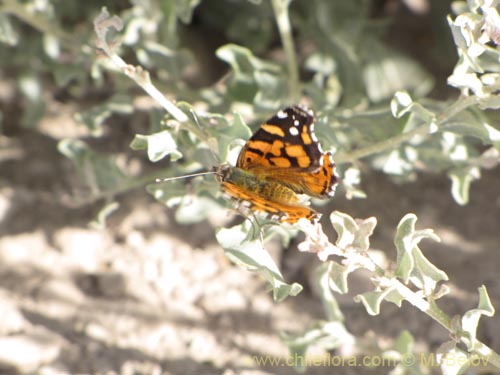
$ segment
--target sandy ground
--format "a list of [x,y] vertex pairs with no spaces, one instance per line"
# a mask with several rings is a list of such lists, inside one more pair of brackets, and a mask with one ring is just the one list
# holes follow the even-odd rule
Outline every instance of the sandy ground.
[[[288,282],[302,282],[306,289],[297,297],[275,304],[260,277],[229,263],[215,240],[213,228],[208,223],[186,226],[175,224],[172,213],[141,189],[119,196],[121,207],[111,218],[107,230],[92,229],[88,224],[99,210],[99,204],[70,209],[63,199],[73,182],[70,163],[55,150],[58,138],[79,132],[70,115],[73,109],[67,108],[42,123],[42,133],[20,128],[13,114],[5,126],[8,137],[1,138],[0,177],[0,374],[20,373],[62,374],[77,373],[106,374],[288,374],[292,370],[286,367],[258,366],[252,356],[287,356],[287,349],[278,337],[281,331],[301,332],[314,320],[325,318],[320,301],[308,285],[309,272],[320,263],[315,256],[298,253],[293,242],[288,250],[270,245],[270,250],[281,267]],[[390,260],[395,258],[393,239],[397,223],[408,211],[417,214],[419,228],[432,227],[442,239],[442,243],[423,242],[422,248],[431,261],[449,274],[451,294],[442,300],[443,309],[450,315],[461,314],[478,304],[477,288],[484,283],[495,306],[500,308],[500,195],[500,174],[494,170],[485,172],[481,180],[473,184],[470,204],[464,207],[456,206],[449,193],[449,181],[444,176],[422,176],[413,184],[397,185],[385,176],[371,173],[364,176],[363,187],[370,197],[365,200],[346,201],[340,192],[323,211],[337,209],[359,218],[377,216],[379,223],[371,245],[385,253]],[[432,350],[448,339],[447,333],[434,322],[407,304],[400,309],[385,303],[380,316],[370,317],[351,297],[370,287],[364,273],[354,273],[350,279],[350,294],[339,297],[349,331],[358,336],[372,330],[382,342],[390,342],[406,328],[414,335],[420,347]],[[479,338],[500,352],[500,315],[481,320]],[[387,369],[335,368],[335,373],[387,373]],[[309,374],[332,373],[330,368],[309,368]],[[114,142],[130,143],[131,132]]]

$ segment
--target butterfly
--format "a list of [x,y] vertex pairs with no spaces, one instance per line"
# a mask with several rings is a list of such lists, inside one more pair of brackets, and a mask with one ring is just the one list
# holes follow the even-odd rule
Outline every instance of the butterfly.
[[273,221],[295,223],[304,218],[313,223],[317,222],[322,215],[306,205],[299,194],[303,194],[317,198],[328,198],[333,197],[338,180],[335,171],[335,165],[331,153],[323,151],[319,142],[314,133],[314,113],[305,106],[297,105],[282,110],[262,124],[242,148],[235,166],[227,164],[214,168],[216,178],[221,185],[222,190],[232,199],[238,202],[238,210],[246,216],[254,212],[262,212]]

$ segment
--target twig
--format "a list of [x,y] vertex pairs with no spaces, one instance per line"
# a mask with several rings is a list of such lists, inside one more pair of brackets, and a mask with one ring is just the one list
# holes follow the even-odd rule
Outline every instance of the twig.
[[98,37],[96,44],[99,49],[103,51],[122,72],[136,82],[140,86],[168,112],[180,123],[185,123],[189,121],[187,115],[178,108],[175,104],[170,101],[152,84],[149,73],[141,67],[128,64],[115,52],[117,46],[115,42],[111,44],[107,42],[107,35],[110,28],[114,28],[115,30],[119,31],[123,28],[123,24],[120,18],[116,16],[111,17],[105,8],[103,8],[100,15],[95,19],[94,24],[95,31]]
[[[390,149],[395,149],[401,144],[410,140],[417,135],[422,135],[431,134],[430,125],[426,123],[408,132],[397,135],[388,139],[368,146],[351,152],[340,152],[335,155],[335,162],[340,164],[343,163],[353,162],[359,159],[372,155],[383,152]],[[437,127],[439,130],[447,121],[472,105],[478,102],[477,97],[472,96],[458,98],[458,100],[436,117],[436,123],[432,125]]]
[[300,95],[298,68],[297,61],[289,16],[289,6],[290,0],[271,0],[276,21],[285,53],[287,62],[287,68],[289,76],[290,90],[290,95],[295,102],[299,99]]

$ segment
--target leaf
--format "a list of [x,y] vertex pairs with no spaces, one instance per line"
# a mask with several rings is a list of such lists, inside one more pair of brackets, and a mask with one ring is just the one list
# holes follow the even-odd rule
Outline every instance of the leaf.
[[6,13],[0,11],[0,42],[6,44],[10,46],[16,46],[19,41],[19,35],[16,29],[15,29]]
[[179,206],[175,214],[176,221],[181,224],[189,225],[201,222],[212,216],[223,215],[226,210],[224,209],[211,198],[199,195],[188,194],[184,194],[179,202]]
[[45,102],[41,101],[35,101],[31,102],[26,106],[24,111],[22,114],[21,123],[24,127],[31,128],[35,128],[46,113],[46,106]]
[[407,330],[405,330],[399,335],[394,344],[394,349],[403,354],[408,353],[412,353],[414,349],[415,344],[415,340],[411,333]]
[[394,117],[399,118],[409,113],[413,114],[424,123],[429,124],[431,133],[434,130],[436,119],[436,115],[431,111],[427,109],[420,104],[416,102],[414,102],[410,95],[405,91],[399,91],[395,93],[393,98],[391,102],[391,111]]
[[357,54],[360,41],[366,36],[361,33],[368,21],[367,16],[369,14],[368,3],[357,1],[315,1],[311,11],[311,18],[308,23],[303,24],[303,32],[307,35],[315,35],[319,44],[318,49],[328,56],[334,56],[337,67],[336,72],[342,91],[341,105],[346,108],[355,108],[361,105],[366,105],[367,99],[362,74],[362,58]]
[[279,75],[274,72],[260,71],[255,71],[254,76],[258,89],[258,90],[254,98],[254,102],[258,107],[257,109],[261,111],[273,111],[281,106],[281,101],[287,96],[287,82]]
[[[331,261],[329,263],[323,264],[316,269],[314,274],[316,282],[312,285],[317,285],[327,317],[328,321],[337,321],[344,322],[344,317],[336,299],[332,292],[334,289],[331,284],[331,279],[337,274],[335,268],[336,265],[342,267],[336,263]],[[345,277],[343,286],[347,289],[347,281]]]
[[178,151],[176,143],[168,130],[165,130],[149,135],[136,134],[130,145],[131,148],[135,150],[141,150],[146,149],[150,161],[156,162],[169,155],[172,161],[178,160],[183,155]]
[[307,58],[304,64],[305,68],[311,71],[320,74],[323,78],[335,73],[337,66],[336,62],[333,57],[326,54],[319,52],[314,52]]
[[276,110],[280,105],[282,98],[286,97],[287,82],[282,69],[279,65],[255,57],[249,49],[233,44],[228,44],[217,49],[216,53],[217,57],[230,65],[232,70],[232,74],[228,84],[228,94],[235,100],[251,103],[261,110]]
[[311,99],[315,108],[321,108],[329,105],[335,108],[341,99],[342,89],[341,85],[336,74],[337,65],[335,60],[331,56],[318,52],[314,52],[305,60],[304,67],[314,73],[313,79],[304,86],[304,90]]
[[[390,360],[398,364],[389,373],[393,375],[400,374],[423,375],[429,373],[421,367],[427,363],[435,366],[435,362],[424,357],[425,353],[415,353],[415,340],[409,331],[404,330],[397,338],[392,349],[386,350],[382,353],[384,359]],[[431,352],[428,356],[434,356]]]
[[337,293],[344,294],[348,292],[347,275],[352,271],[349,267],[341,265],[335,262],[331,261],[328,264],[329,273],[328,271],[329,281],[328,285],[331,289]]
[[24,112],[22,113],[21,124],[28,128],[35,128],[45,113],[46,109],[46,104],[42,97],[43,87],[42,82],[36,73],[28,73],[19,77],[18,84],[21,92],[27,100]]
[[357,220],[358,228],[359,228],[353,245],[362,252],[366,252],[370,247],[370,243],[369,239],[373,233],[374,230],[377,224],[377,220],[374,216],[363,220],[359,219]]
[[180,203],[182,199],[186,194],[186,190],[185,186],[182,182],[178,181],[171,181],[155,183],[150,184],[146,186],[146,191],[159,201],[163,203],[169,207],[172,207]]
[[175,0],[175,8],[177,17],[184,23],[188,25],[191,21],[193,12],[195,7],[202,1],[200,0]]
[[109,155],[97,152],[93,150],[84,142],[80,140],[70,139],[64,139],[59,142],[58,146],[58,150],[72,161],[81,178],[87,185],[94,194],[103,191],[113,190],[126,184],[128,180],[126,176],[118,166],[114,155]]
[[[176,180],[154,183],[146,186],[146,190],[156,199],[170,208],[177,207],[175,214],[176,221],[183,224],[191,224],[196,223],[219,216],[224,216],[226,209],[218,202],[213,198],[219,195],[220,191],[220,185],[214,181],[213,177],[202,176],[198,176],[190,179],[186,188],[186,180]],[[185,169],[171,168],[174,170],[168,174],[177,176],[183,173]]]
[[227,161],[228,156],[231,150],[238,142],[241,138],[242,143],[251,136],[252,132],[238,113],[235,113],[232,121],[223,115],[196,110],[188,103],[179,101],[178,106],[188,117],[197,128],[199,134],[200,130],[205,136],[204,142],[211,147],[212,152],[217,151],[217,155],[220,163]]
[[398,176],[403,176],[408,174],[414,171],[414,165],[408,161],[404,150],[399,149],[395,149],[388,154],[384,163],[383,168],[384,173]]
[[372,36],[368,36],[363,42],[361,50],[366,57],[367,62],[363,68],[363,77],[366,88],[367,94],[371,102],[379,102],[383,100],[388,99],[397,91],[406,90],[413,92],[419,97],[424,96],[429,93],[432,88],[434,83],[432,78],[420,64],[396,51],[384,46],[379,40]]
[[93,107],[88,110],[76,113],[75,115],[75,119],[87,126],[92,136],[96,137],[101,136],[103,132],[102,127],[106,120],[114,114],[131,114],[133,111],[132,99],[128,96],[119,94],[114,96],[102,104]]
[[228,229],[224,228],[217,229],[216,237],[220,245],[224,248],[225,254],[231,261],[252,271],[256,271],[263,276],[268,282],[273,292],[273,297],[275,301],[282,301],[289,296],[296,296],[303,289],[301,285],[296,283],[290,284],[286,283],[281,273],[269,254],[264,248],[260,240],[248,240],[249,232],[255,230],[249,220],[241,224]]
[[361,302],[367,310],[368,314],[373,316],[380,314],[380,305],[386,298],[389,294],[395,290],[395,286],[391,286],[393,287],[389,287],[382,291],[371,291],[358,295],[353,299],[357,302]]
[[65,87],[71,84],[77,83],[79,87],[80,86],[84,86],[86,81],[88,78],[88,71],[80,65],[68,64],[56,64],[52,71],[57,87]]
[[[494,46],[498,44],[498,15],[495,2],[483,2],[479,6],[479,2],[468,1],[470,11],[466,11],[465,6],[460,9],[463,13],[459,14],[454,20],[448,16],[448,22],[450,26],[459,57],[453,73],[448,79],[449,84],[458,88],[465,94],[474,95],[481,99],[483,108],[495,108],[499,102],[492,96],[498,89],[498,80],[500,71],[498,64],[500,53]],[[479,7],[480,11],[476,13]]]
[[[343,346],[352,346],[355,342],[355,338],[349,333],[344,325],[338,321],[317,323],[301,334],[295,335],[281,333],[281,339],[288,349],[290,357],[295,359],[302,358],[306,359],[307,353],[310,347],[314,346],[330,351]],[[296,371],[301,372],[305,371],[305,360],[294,362]]]
[[349,247],[353,247],[359,251],[363,252],[368,250],[370,243],[369,238],[372,234],[377,222],[375,217],[362,220],[361,219],[355,220],[347,214],[335,211],[330,215],[330,219],[335,230],[338,234],[338,237],[336,242],[336,246],[342,249],[346,249]]
[[452,132],[456,134],[473,137],[481,140],[485,144],[493,144],[500,145],[500,131],[489,124],[488,120],[483,113],[476,111],[462,111],[459,116],[456,116],[447,121],[442,127],[442,131]]
[[342,249],[344,249],[351,245],[354,242],[357,231],[359,228],[354,219],[348,215],[335,210],[330,216],[330,220],[334,228],[338,235],[336,246]]
[[359,169],[354,167],[350,167],[344,171],[342,181],[342,185],[346,191],[346,199],[361,198],[366,198],[366,193],[359,188],[361,181],[361,173]]
[[119,203],[115,201],[114,201],[107,204],[103,207],[100,210],[95,220],[93,220],[90,224],[91,227],[98,229],[106,229],[106,221],[109,216],[119,208]]
[[245,140],[249,138],[252,134],[251,130],[246,124],[240,114],[235,113],[234,116],[233,121],[229,123],[227,128],[214,129],[213,136],[218,140],[219,152],[219,156],[222,161],[226,161],[230,150],[230,147],[235,145],[237,139]]
[[440,354],[439,359],[441,370],[443,375],[455,375],[464,374],[465,372],[470,366],[468,354],[462,350],[455,347],[444,354]]
[[500,164],[500,151],[494,147],[490,147],[490,148],[483,152],[479,158],[479,164],[481,168],[489,169],[493,169],[494,168]]
[[59,57],[61,48],[59,39],[55,36],[51,34],[48,33],[43,36],[43,40],[44,50],[47,55],[48,56],[52,59],[55,60]]
[[151,41],[144,42],[143,48],[138,51],[137,55],[140,63],[149,69],[158,69],[163,76],[167,77],[171,81],[180,81],[186,69],[194,64],[194,58],[190,51],[179,47],[175,49],[166,46],[162,44]]
[[247,47],[256,54],[263,54],[268,51],[275,35],[275,30],[274,19],[270,3],[260,0],[249,0],[240,2],[218,2],[217,7],[214,3],[210,4],[213,6],[212,11],[216,13],[217,22],[226,30],[227,38]]
[[466,205],[469,201],[469,196],[470,186],[473,181],[479,179],[480,175],[480,170],[476,167],[467,167],[463,168],[456,168],[448,172],[448,176],[451,180],[452,184],[451,188],[451,192],[454,199],[458,204],[462,205]]
[[430,295],[435,289],[437,282],[444,280],[448,280],[447,274],[440,270],[427,260],[421,251],[418,246],[421,240],[426,238],[440,241],[439,237],[430,229],[415,231],[415,225],[417,218],[414,214],[407,214],[402,219],[398,225],[395,241],[397,252],[397,267],[395,273],[396,276],[401,278],[406,285],[410,280],[414,285],[423,290],[426,295]]
[[478,308],[467,311],[462,318],[462,330],[465,335],[467,347],[469,352],[474,351],[477,341],[476,336],[476,332],[479,321],[482,315],[486,316],[491,317],[495,314],[495,310],[492,304],[488,294],[485,286],[484,285],[478,288],[479,294],[479,299]]

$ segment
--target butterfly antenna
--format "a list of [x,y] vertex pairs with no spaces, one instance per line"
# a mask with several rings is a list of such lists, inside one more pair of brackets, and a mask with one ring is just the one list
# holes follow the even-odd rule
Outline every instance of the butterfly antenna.
[[210,175],[217,174],[217,172],[215,171],[209,171],[205,172],[201,172],[192,174],[190,174],[179,176],[163,178],[158,178],[154,181],[158,183],[161,182],[166,182],[181,179],[199,176],[206,175]]

